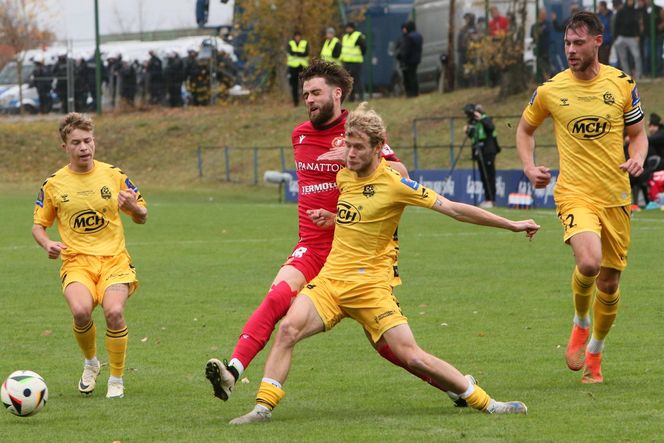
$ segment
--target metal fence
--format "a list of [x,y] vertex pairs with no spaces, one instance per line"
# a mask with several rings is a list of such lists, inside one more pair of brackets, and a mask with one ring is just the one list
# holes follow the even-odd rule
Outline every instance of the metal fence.
[[[473,167],[470,144],[465,135],[464,127],[467,123],[464,116],[435,116],[411,120],[412,145],[400,145],[393,146],[397,155],[410,170],[421,169],[445,169],[456,163],[458,168]],[[291,146],[236,146],[198,145],[196,150],[198,175],[202,179],[251,184],[259,184],[266,169],[283,171],[294,168],[293,150]],[[515,151],[514,137],[520,116],[491,116],[496,128],[497,136],[503,151]],[[544,128],[538,136],[538,148],[555,148],[552,132]],[[538,156],[548,164],[557,165],[557,151],[553,149],[538,151]],[[515,153],[509,157],[513,167],[519,167]],[[502,163],[508,163],[506,158]]]

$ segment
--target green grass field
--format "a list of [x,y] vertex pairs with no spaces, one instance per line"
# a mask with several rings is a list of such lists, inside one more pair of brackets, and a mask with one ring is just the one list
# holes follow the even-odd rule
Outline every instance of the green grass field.
[[[209,191],[172,192],[143,190],[151,209],[147,226],[126,223],[128,244],[143,286],[129,302],[126,315],[131,337],[125,378],[126,398],[112,402],[104,398],[108,367],[103,368],[97,392],[83,399],[75,388],[83,364],[71,332],[71,319],[58,285],[59,261],[50,261],[30,236],[33,193],[6,187],[0,195],[2,226],[0,233],[0,377],[20,368],[37,371],[47,380],[50,398],[44,410],[32,418],[18,418],[0,410],[0,440],[62,442],[337,441],[542,441],[557,442],[660,441],[664,411],[660,395],[664,373],[661,351],[664,347],[664,275],[660,264],[664,232],[664,217],[661,211],[636,213],[634,217],[630,265],[623,278],[621,311],[607,343],[604,360],[604,385],[582,386],[579,374],[566,370],[563,354],[572,316],[569,282],[573,263],[570,249],[561,243],[561,230],[553,211],[496,211],[512,218],[534,217],[543,227],[532,243],[516,234],[458,223],[431,211],[408,208],[400,228],[402,286],[396,292],[421,346],[477,377],[488,392],[499,399],[520,399],[530,407],[528,416],[486,416],[475,411],[454,408],[446,396],[378,357],[367,343],[360,327],[351,320],[298,346],[283,401],[270,424],[235,428],[227,421],[250,410],[266,354],[262,352],[246,373],[247,380],[226,404],[214,398],[202,372],[207,358],[228,356],[246,318],[259,303],[278,268],[297,238],[296,205],[277,205],[273,188],[237,188]],[[103,315],[95,313],[101,361],[105,362]]]

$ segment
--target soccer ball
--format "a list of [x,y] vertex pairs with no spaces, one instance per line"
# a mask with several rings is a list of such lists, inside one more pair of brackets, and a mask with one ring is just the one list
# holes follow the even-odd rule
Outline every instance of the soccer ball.
[[0,392],[1,401],[7,410],[15,415],[24,417],[34,415],[42,409],[48,400],[48,389],[44,380],[40,375],[32,371],[16,371],[10,374],[8,378],[3,382]]

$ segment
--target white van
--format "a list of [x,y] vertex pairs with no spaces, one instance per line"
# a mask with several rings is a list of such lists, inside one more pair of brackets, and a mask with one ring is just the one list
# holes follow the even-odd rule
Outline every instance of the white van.
[[[19,90],[17,66],[16,61],[10,61],[0,72],[0,112],[5,113],[18,113],[19,109]],[[32,62],[25,62],[22,67],[22,101],[25,112],[34,114],[38,112],[39,108],[39,99],[36,89],[29,86],[31,76],[34,69]]]

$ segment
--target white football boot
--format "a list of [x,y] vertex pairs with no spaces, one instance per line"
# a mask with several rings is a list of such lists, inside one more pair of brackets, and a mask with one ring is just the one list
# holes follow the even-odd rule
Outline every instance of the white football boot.
[[252,411],[242,416],[236,418],[230,421],[229,424],[234,425],[241,425],[264,422],[269,422],[271,419],[271,411],[264,406],[260,405],[256,405]]
[[97,361],[97,365],[84,365],[84,369],[81,377],[78,384],[78,388],[81,393],[85,394],[89,394],[93,392],[96,386],[96,379],[99,374],[101,368],[101,364]]

